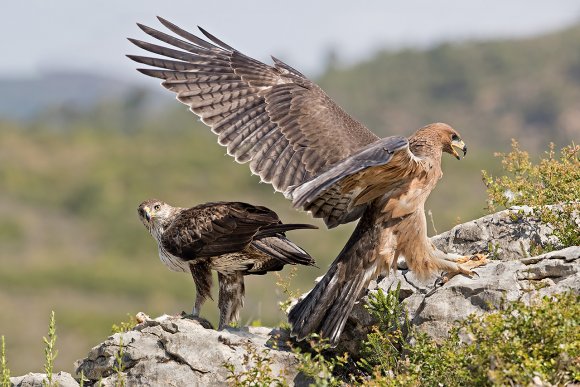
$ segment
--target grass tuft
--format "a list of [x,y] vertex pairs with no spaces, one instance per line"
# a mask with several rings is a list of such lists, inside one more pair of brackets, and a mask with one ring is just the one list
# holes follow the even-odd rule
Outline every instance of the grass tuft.
[[0,383],[2,387],[11,387],[10,376],[10,369],[8,368],[6,356],[5,343],[5,339],[3,335],[1,337],[0,360]]
[[55,385],[52,379],[53,375],[53,371],[54,361],[58,354],[58,352],[55,347],[57,337],[56,333],[56,329],[55,312],[51,310],[51,315],[49,323],[48,338],[43,336],[43,340],[45,344],[45,361],[44,370],[46,374],[46,379],[42,381],[44,385],[51,387]]

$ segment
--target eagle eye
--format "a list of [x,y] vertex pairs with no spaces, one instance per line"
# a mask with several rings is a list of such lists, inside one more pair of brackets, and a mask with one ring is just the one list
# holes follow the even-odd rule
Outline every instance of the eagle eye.
[[153,207],[155,211],[156,211],[160,210],[160,206],[161,205],[157,204]]
[[459,141],[459,136],[457,134],[453,134],[451,138],[453,142],[454,141]]

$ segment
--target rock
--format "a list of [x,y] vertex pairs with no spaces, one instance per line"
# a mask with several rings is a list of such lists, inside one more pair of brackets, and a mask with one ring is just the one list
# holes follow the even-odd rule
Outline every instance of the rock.
[[[371,316],[364,307],[370,293],[380,290],[386,291],[400,283],[400,298],[405,304],[411,324],[437,339],[445,337],[456,320],[464,319],[472,313],[480,314],[500,306],[503,302],[521,300],[526,302],[537,296],[559,293],[569,290],[580,291],[580,246],[570,247],[535,256],[530,256],[530,246],[550,243],[557,246],[557,241],[550,237],[551,229],[547,226],[521,216],[520,212],[531,212],[532,208],[520,207],[493,214],[455,227],[451,230],[431,239],[440,249],[465,254],[488,253],[491,261],[485,266],[475,269],[478,274],[473,279],[458,275],[444,285],[435,287],[435,279],[422,283],[400,261],[398,270],[371,281],[366,295],[355,306],[345,328],[337,352],[348,351],[352,357],[356,357],[362,343],[374,322]],[[287,331],[262,327],[248,327],[216,331],[205,321],[164,315],[154,320],[140,313],[138,317],[139,324],[131,331],[113,335],[90,351],[85,359],[76,362],[78,376],[83,373],[86,385],[115,386],[123,379],[125,385],[154,386],[175,386],[190,385],[219,386],[227,384],[229,373],[226,363],[237,375],[253,366],[256,355],[268,358],[273,376],[281,378],[290,385],[308,385],[309,381],[298,370],[298,361],[285,342],[289,340]],[[41,386],[45,374],[30,374],[10,379],[15,386]],[[79,386],[70,374],[60,373],[54,375],[60,386]]]
[[[148,320],[138,325],[132,330],[125,333],[114,334],[101,344],[93,348],[85,359],[76,362],[77,374],[82,371],[85,377],[89,379],[89,385],[100,380],[103,386],[116,386],[120,377],[125,380],[126,385],[153,386],[163,385],[170,386],[198,385],[209,386],[222,386],[226,384],[229,373],[226,364],[234,368],[236,374],[254,365],[252,359],[248,360],[248,355],[256,354],[265,355],[271,359],[272,374],[293,384],[302,379],[297,370],[297,361],[293,353],[289,351],[285,343],[287,337],[281,331],[263,327],[246,327],[239,329],[230,328],[220,331],[204,328],[199,321],[180,317],[165,316],[161,319]],[[123,358],[123,368],[119,367],[118,358]]]
[[347,323],[338,351],[347,351],[354,355],[358,354],[360,343],[369,331],[368,327],[372,324],[372,318],[364,307],[369,293],[379,288],[386,291],[401,282],[400,299],[404,302],[412,324],[437,339],[444,338],[455,321],[465,318],[473,313],[480,314],[500,306],[503,301],[529,300],[533,297],[565,292],[569,290],[580,291],[580,246],[570,247],[529,258],[529,249],[532,244],[558,243],[550,235],[550,228],[537,222],[519,216],[519,211],[530,212],[530,208],[519,207],[493,214],[455,227],[451,230],[431,239],[442,250],[468,255],[483,252],[489,254],[490,262],[485,266],[475,269],[478,275],[472,278],[458,275],[444,285],[436,288],[434,278],[429,282],[421,282],[400,264],[399,269],[370,286],[366,296],[356,305]]
[[[17,377],[11,377],[10,381],[14,387],[44,387],[48,381],[46,374],[42,373],[29,373],[25,375]],[[79,383],[67,372],[60,372],[56,374],[53,374],[52,379],[53,384],[62,387],[79,387]]]
[[557,248],[561,246],[556,238],[551,236],[552,228],[544,223],[529,216],[523,216],[533,213],[533,208],[526,206],[514,207],[453,227],[451,230],[431,238],[434,244],[443,251],[467,255],[479,253],[487,253],[496,258],[503,260],[519,259],[530,256],[530,250],[532,246],[544,246],[551,244]]

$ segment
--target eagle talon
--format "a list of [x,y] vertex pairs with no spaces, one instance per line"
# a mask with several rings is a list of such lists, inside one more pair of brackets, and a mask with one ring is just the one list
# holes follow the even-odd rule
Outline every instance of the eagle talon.
[[452,271],[442,274],[443,278],[446,279],[443,283],[447,283],[450,279],[459,274],[461,274],[467,277],[472,278],[475,276],[480,277],[480,275],[472,269],[488,264],[487,255],[483,254],[474,254],[470,256],[465,256],[461,257],[455,261],[457,264],[457,270]]
[[449,279],[446,274],[447,273],[442,273],[435,281],[434,285],[432,286],[436,287],[434,288],[441,287],[446,284],[449,280]]

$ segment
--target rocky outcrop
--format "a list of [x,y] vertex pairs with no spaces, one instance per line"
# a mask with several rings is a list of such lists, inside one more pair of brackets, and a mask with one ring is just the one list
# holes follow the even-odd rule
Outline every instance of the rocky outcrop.
[[551,236],[552,228],[532,216],[534,209],[527,206],[515,206],[507,210],[501,211],[454,227],[450,230],[432,238],[433,243],[439,248],[445,251],[450,251],[466,255],[481,253],[488,253],[492,259],[499,259],[503,261],[529,257],[533,246],[546,246],[551,245],[557,248],[561,246],[556,238]]
[[370,284],[367,294],[355,307],[345,329],[339,351],[345,350],[351,353],[357,353],[360,344],[373,324],[372,318],[364,307],[368,294],[379,289],[386,291],[401,284],[400,297],[407,309],[411,323],[435,338],[444,338],[455,321],[465,318],[473,313],[480,314],[498,307],[505,301],[528,300],[532,297],[572,290],[580,291],[580,246],[566,248],[561,250],[530,257],[531,246],[558,245],[558,241],[551,236],[551,228],[528,216],[533,210],[529,207],[515,207],[499,212],[456,226],[449,231],[432,238],[433,243],[442,250],[467,255],[486,252],[490,263],[474,270],[478,274],[472,278],[456,276],[443,286],[435,286],[435,277],[427,282],[421,282],[406,267],[404,260],[398,261],[398,270]]
[[103,386],[116,386],[122,378],[126,385],[153,386],[189,386],[193,385],[206,386],[222,386],[226,384],[231,373],[239,374],[254,366],[257,356],[270,358],[271,372],[274,377],[282,378],[290,384],[294,384],[301,380],[297,370],[297,360],[280,336],[279,330],[262,327],[245,327],[240,329],[230,328],[220,331],[205,327],[200,321],[180,317],[164,316],[154,320],[148,319],[130,331],[113,335],[90,351],[87,358],[77,362],[77,374],[83,373],[88,382],[84,385],[90,385],[98,382]]
[[[405,303],[412,324],[436,338],[443,338],[456,320],[462,319],[473,313],[483,313],[499,306],[503,301],[528,300],[535,296],[563,292],[569,290],[580,291],[580,246],[567,248],[545,254],[530,257],[530,246],[551,244],[557,246],[557,241],[551,238],[549,227],[522,216],[521,212],[530,212],[531,208],[521,207],[487,216],[458,226],[431,239],[440,249],[464,254],[487,253],[491,262],[475,270],[479,275],[472,278],[456,276],[443,286],[435,286],[435,281],[421,282],[400,261],[398,270],[371,283],[367,294],[355,307],[348,321],[338,351],[348,350],[354,356],[373,322],[364,305],[370,293],[379,289],[387,290],[401,283],[400,299]],[[76,362],[78,376],[83,373],[86,385],[99,384],[106,386],[117,385],[121,378],[128,385],[152,386],[161,385],[173,386],[192,385],[224,385],[232,373],[239,374],[255,365],[256,356],[267,357],[274,376],[296,385],[308,384],[297,368],[298,361],[286,344],[288,337],[286,331],[261,327],[249,327],[216,331],[199,321],[179,317],[163,316],[154,320],[141,316],[141,323],[131,331],[113,335],[89,351],[87,358]],[[23,377],[10,379],[15,386],[41,386],[44,374],[30,374]],[[65,386],[79,385],[69,374],[59,374],[59,384]]]
[[[371,293],[380,288],[385,292],[396,287],[400,283],[400,299],[404,302],[411,324],[435,338],[442,338],[446,336],[454,322],[465,318],[473,313],[478,314],[500,307],[503,302],[521,300],[525,302],[535,297],[573,290],[580,291],[580,245],[549,253],[523,259],[506,261],[492,260],[485,266],[475,269],[478,275],[472,278],[456,276],[443,286],[421,282],[414,277],[413,273],[402,270],[371,284],[368,292]],[[357,353],[361,341],[369,331],[369,327],[374,323],[364,306],[368,295],[356,305],[346,327],[339,350],[346,350],[352,353]]]
[[[43,387],[49,385],[47,380],[46,374],[40,373],[30,373],[23,376],[15,377],[10,378],[12,385],[16,387]],[[60,372],[52,375],[52,385],[63,387],[78,387],[79,383],[69,373],[65,372]]]

